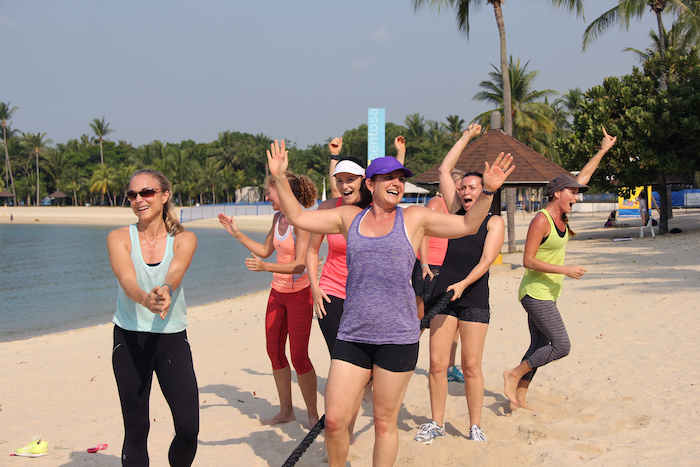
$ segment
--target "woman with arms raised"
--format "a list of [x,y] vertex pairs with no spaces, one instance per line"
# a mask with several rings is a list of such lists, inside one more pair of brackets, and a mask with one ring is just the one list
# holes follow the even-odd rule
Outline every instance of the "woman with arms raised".
[[[397,206],[404,193],[405,180],[413,174],[393,157],[378,158],[372,162],[366,172],[366,185],[372,194],[373,205],[363,210],[356,206],[345,206],[323,211],[303,211],[296,201],[284,175],[288,165],[288,155],[283,142],[279,145],[276,140],[268,154],[269,171],[276,181],[282,210],[292,224],[314,233],[341,234],[346,238],[348,273],[344,311],[334,349],[326,390],[326,422],[325,437],[330,467],[344,466],[349,447],[348,426],[354,414],[356,402],[372,374],[375,436],[373,463],[376,467],[393,465],[398,451],[398,412],[418,357],[419,323],[414,294],[410,281],[417,250],[424,235],[453,238],[475,233],[488,213],[492,195],[481,196],[467,215],[462,217],[439,213],[418,206],[402,209]],[[492,192],[498,189],[513,169],[510,165],[513,157],[500,154],[492,168],[486,163],[484,188]]]
[[122,466],[139,466],[148,465],[147,439],[150,425],[149,416],[149,399],[153,373],[157,375],[162,392],[172,412],[175,434],[168,455],[171,466],[190,467],[196,454],[199,425],[199,407],[198,390],[186,328],[186,304],[181,282],[190,264],[197,246],[196,235],[185,230],[178,220],[173,206],[171,184],[163,174],[155,170],[145,169],[134,173],[131,178],[127,195],[138,220],[136,224],[111,231],[107,240],[110,262],[118,282],[117,308],[113,320],[115,324],[112,360],[124,419],[125,437],[122,450]]
[[569,227],[567,216],[578,199],[578,194],[588,190],[587,184],[603,157],[615,145],[616,137],[609,136],[603,127],[603,137],[600,150],[584,167],[576,178],[564,173],[549,181],[546,187],[546,194],[549,199],[548,205],[537,213],[530,224],[526,238],[523,261],[526,271],[520,285],[518,298],[528,314],[528,324],[532,342],[518,366],[504,372],[504,393],[509,400],[511,411],[521,407],[533,410],[526,402],[527,391],[537,368],[568,355],[570,348],[570,341],[555,301],[561,294],[564,276],[579,280],[587,270],[581,266],[564,266],[565,248],[570,237],[575,235]]

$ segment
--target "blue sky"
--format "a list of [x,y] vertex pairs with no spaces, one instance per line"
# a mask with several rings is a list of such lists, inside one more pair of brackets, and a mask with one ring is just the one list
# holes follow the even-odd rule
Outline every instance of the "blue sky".
[[[458,32],[452,11],[439,14],[427,8],[415,12],[410,0],[297,1],[171,0],[106,1],[82,0],[44,1],[6,0],[0,3],[0,100],[17,107],[11,126],[24,132],[43,132],[57,144],[90,132],[91,119],[104,117],[114,131],[108,138],[140,145],[156,140],[175,142],[190,138],[198,142],[212,142],[220,131],[234,130],[290,140],[302,147],[321,142],[366,122],[368,107],[385,107],[387,120],[401,125],[408,114],[419,112],[428,119],[444,122],[446,116],[456,114],[468,121],[492,107],[472,99],[494,64],[499,64],[499,37],[492,7],[487,5],[472,14],[470,40]],[[509,53],[540,72],[534,89],[552,89],[562,93],[577,86],[586,91],[607,77],[628,74],[637,63],[633,54],[621,50],[626,47],[644,49],[651,44],[647,34],[656,25],[651,12],[627,31],[611,30],[582,53],[581,36],[587,24],[616,3],[612,0],[587,0],[584,20],[554,9],[544,0],[510,0],[503,5]]]

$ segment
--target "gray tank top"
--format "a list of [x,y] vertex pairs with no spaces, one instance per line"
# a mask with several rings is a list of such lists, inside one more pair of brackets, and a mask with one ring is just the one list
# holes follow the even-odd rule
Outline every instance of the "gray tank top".
[[418,342],[420,335],[415,296],[410,282],[416,257],[406,232],[402,208],[397,207],[394,224],[390,233],[382,237],[366,237],[359,233],[360,223],[371,207],[368,207],[355,217],[348,232],[347,243],[347,255],[348,277],[346,287],[346,298],[337,338],[345,341],[372,344],[412,344]]

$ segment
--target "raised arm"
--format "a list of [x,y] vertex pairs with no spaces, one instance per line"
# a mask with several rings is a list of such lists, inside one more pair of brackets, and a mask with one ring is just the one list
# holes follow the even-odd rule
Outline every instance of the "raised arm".
[[406,147],[406,141],[403,136],[399,135],[394,140],[394,146],[397,153],[396,158],[403,166],[405,161]]
[[283,139],[280,144],[276,139],[271,145],[271,149],[267,151],[268,163],[270,174],[274,178],[282,210],[290,223],[298,228],[312,233],[329,234],[341,233],[346,235],[344,220],[344,213],[350,214],[356,212],[360,209],[353,206],[342,206],[338,208],[323,211],[313,210],[304,211],[294,195],[285,174],[288,167],[288,153]]
[[233,237],[237,240],[252,253],[263,258],[268,258],[274,251],[273,238],[274,234],[274,230],[279,214],[275,215],[270,231],[269,231],[264,243],[258,242],[250,238],[240,231],[235,221],[233,216],[227,216],[223,214],[219,214],[218,217],[219,221]]
[[613,147],[618,137],[610,137],[603,126],[603,138],[600,144],[600,149],[589,161],[580,172],[576,179],[577,182],[581,184],[587,185],[590,179],[597,168],[604,155]]
[[331,156],[330,162],[329,175],[329,182],[331,190],[331,198],[337,198],[341,196],[341,194],[337,187],[337,184],[333,182],[334,178],[333,173],[334,175],[335,168],[338,163],[339,157],[340,152],[342,148],[342,138],[335,137],[329,144],[329,148]]
[[458,216],[439,213],[425,209],[421,220],[425,235],[433,236],[441,238],[457,238],[467,235],[472,235],[477,232],[481,224],[489,212],[492,203],[493,195],[485,192],[495,193],[516,167],[512,163],[513,157],[509,154],[500,153],[492,167],[486,161],[483,177],[483,191],[463,218]]
[[456,187],[452,177],[452,173],[458,161],[460,156],[468,144],[469,140],[481,133],[482,126],[472,122],[466,129],[461,137],[450,150],[445,157],[439,168],[439,175],[440,191],[443,196],[446,205],[451,213],[457,212],[461,206],[460,202],[456,197]]

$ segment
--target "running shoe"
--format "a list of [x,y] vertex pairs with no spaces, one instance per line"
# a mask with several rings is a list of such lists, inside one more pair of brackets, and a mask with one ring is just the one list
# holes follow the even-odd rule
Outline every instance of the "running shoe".
[[15,456],[30,457],[38,457],[43,456],[48,454],[48,442],[35,437],[34,437],[33,441],[25,447],[17,449],[14,454]]
[[479,426],[475,424],[473,424],[470,429],[470,434],[471,440],[476,441],[480,441],[484,442],[488,440],[487,439],[485,435]]
[[459,368],[455,365],[448,368],[447,377],[448,382],[455,382],[464,383],[464,377],[462,373]]
[[425,444],[430,444],[437,437],[445,435],[445,428],[438,426],[434,420],[429,423],[425,423],[420,426],[418,432],[414,438],[415,441],[421,442]]

